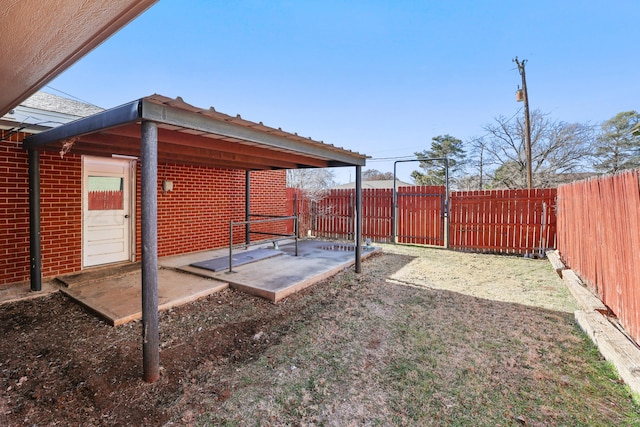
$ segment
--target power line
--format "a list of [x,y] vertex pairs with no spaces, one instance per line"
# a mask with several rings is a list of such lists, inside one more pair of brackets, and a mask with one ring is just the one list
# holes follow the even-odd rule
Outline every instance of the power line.
[[[18,124],[10,129],[6,129],[7,134],[4,134],[2,139],[0,139],[0,142],[6,142],[14,135],[22,131],[30,126],[42,126],[50,124],[56,124],[61,125],[65,123],[57,121],[49,120],[45,120],[38,117],[32,116],[27,116]],[[26,123],[30,119],[39,120],[35,123]]]
[[65,95],[76,100],[84,103],[90,105],[100,108],[103,108],[101,107],[88,101],[84,100],[80,98],[58,89],[55,88],[49,85],[45,85],[45,87]]
[[[416,158],[418,157],[415,155],[409,155],[407,156],[403,156],[383,157],[379,157],[371,158],[366,161],[370,162],[377,162],[397,160],[400,160]],[[511,116],[503,123],[507,123],[514,119],[522,110],[522,106]],[[489,132],[481,136],[472,139],[480,139],[492,134]]]

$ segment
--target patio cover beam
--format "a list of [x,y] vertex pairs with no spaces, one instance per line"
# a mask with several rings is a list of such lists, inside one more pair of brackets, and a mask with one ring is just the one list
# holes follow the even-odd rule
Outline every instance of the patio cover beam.
[[330,148],[308,143],[302,137],[300,141],[268,133],[232,123],[215,120],[201,114],[197,114],[174,107],[155,103],[143,98],[141,102],[141,113],[143,119],[155,121],[205,132],[252,142],[278,150],[287,150],[314,157],[320,157],[332,160],[333,166],[359,165],[364,167],[366,160],[363,156],[350,156],[343,150],[330,150]]
[[[255,170],[284,169],[293,169],[299,167],[298,163],[291,161],[287,158],[281,159],[270,159],[260,156],[257,148],[254,155],[234,153],[210,148],[208,149],[195,146],[173,144],[159,139],[159,162],[178,163],[193,165],[199,165],[226,168]],[[137,156],[139,152],[139,141],[132,138],[99,133],[87,135],[74,143],[74,149],[85,154],[107,155],[116,154]],[[215,147],[215,140],[210,144]]]
[[[329,162],[325,159],[318,159],[306,157],[299,154],[283,151],[279,151],[262,148],[255,144],[247,144],[237,140],[229,141],[230,138],[211,134],[206,134],[198,135],[181,131],[174,131],[160,127],[158,130],[158,140],[162,143],[168,143],[186,147],[192,146],[195,147],[229,153],[258,156],[264,159],[285,160],[295,164],[304,164],[315,167],[327,167]],[[139,138],[139,130],[132,127],[120,127],[104,133],[91,135],[91,138],[103,135],[109,137],[122,137]]]
[[54,142],[67,140],[80,137],[84,135],[126,124],[139,120],[139,101],[134,101],[118,107],[68,123],[64,125],[50,129],[44,132],[30,136],[23,141],[23,148],[29,150],[38,149]]

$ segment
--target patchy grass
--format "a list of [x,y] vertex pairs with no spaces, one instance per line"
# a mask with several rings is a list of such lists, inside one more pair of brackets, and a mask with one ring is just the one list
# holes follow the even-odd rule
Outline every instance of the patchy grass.
[[[300,312],[295,333],[290,333],[253,363],[237,366],[234,376],[254,378],[251,383],[230,381],[233,392],[228,400],[215,404],[194,422],[198,425],[515,425],[545,426],[640,425],[639,409],[609,363],[603,360],[587,337],[576,328],[570,311],[573,303],[552,269],[543,261],[456,253],[420,248],[402,248],[403,255],[388,253],[365,263],[365,276],[358,278],[351,272],[342,273],[304,297],[322,300],[320,311],[308,305],[307,312]],[[545,295],[544,300],[565,309],[556,311],[519,303],[499,301],[444,290],[446,280],[440,279],[435,290],[420,284],[409,286],[385,281],[405,265],[406,274],[422,275],[438,266],[415,271],[416,266],[424,266],[429,260],[444,269],[454,268],[458,271],[452,284],[462,280],[471,288],[489,284],[491,292],[518,293],[526,285],[543,289],[530,289],[524,300],[537,293]],[[473,263],[481,262],[483,270],[491,271],[492,260],[499,264],[490,284],[485,276],[461,275]],[[510,277],[512,289],[505,289],[501,277]]]
[[623,426],[640,426],[640,410],[612,368],[575,324],[572,312],[576,305],[547,261],[462,253],[414,247],[385,246],[385,252],[364,262],[361,276],[347,270],[275,305],[230,289],[160,315],[162,376],[154,385],[140,381],[140,323],[112,329],[60,295],[0,307],[0,331],[6,344],[0,347],[0,425],[329,426]]

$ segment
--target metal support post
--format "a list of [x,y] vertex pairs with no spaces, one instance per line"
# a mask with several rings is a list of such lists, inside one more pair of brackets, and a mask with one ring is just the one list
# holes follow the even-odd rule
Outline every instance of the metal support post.
[[356,166],[356,198],[355,203],[356,215],[356,223],[355,232],[356,236],[355,241],[355,254],[356,258],[355,263],[355,269],[356,273],[362,273],[362,181],[362,166]]
[[29,201],[30,215],[30,289],[37,292],[42,290],[42,270],[41,247],[40,201],[40,158],[39,151],[31,149],[28,152]]
[[392,243],[397,244],[398,242],[398,207],[397,184],[397,165],[398,161],[395,161],[394,164],[393,187],[392,200]]
[[233,228],[234,222],[230,220],[229,231],[229,271],[227,272],[231,273],[233,272],[232,265],[233,245]]
[[141,198],[142,266],[142,295],[143,379],[147,382],[154,382],[159,379],[159,338],[158,315],[158,255],[157,232],[157,175],[158,153],[157,126],[156,122],[142,121],[141,157]]
[[444,245],[447,250],[450,246],[449,235],[449,214],[450,202],[449,195],[450,195],[449,188],[449,168],[448,159],[444,157],[445,173],[445,205],[443,214],[444,216],[443,220],[444,232]]
[[250,172],[248,169],[245,173],[245,221],[247,222],[245,226],[245,240],[247,245],[249,245],[251,240],[250,239],[250,223],[249,225],[250,217]]
[[298,217],[296,214],[293,220],[294,222],[295,246],[295,255],[297,258],[298,254],[298,250],[299,232],[299,228]]
[[299,213],[298,200],[298,191],[294,192],[293,207],[293,215],[297,217],[298,217]]
[[349,227],[352,231],[351,235],[350,236],[352,240],[353,238],[354,244],[357,240],[356,235],[356,220],[357,210],[354,205],[354,194],[350,192],[349,197],[349,217],[350,215]]

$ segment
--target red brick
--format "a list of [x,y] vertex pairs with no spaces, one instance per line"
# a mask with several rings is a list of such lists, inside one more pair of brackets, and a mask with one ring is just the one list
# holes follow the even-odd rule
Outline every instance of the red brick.
[[[243,221],[245,217],[245,172],[241,171],[165,164],[159,165],[158,200],[158,227],[159,255],[164,256],[227,246],[229,221]],[[81,157],[70,153],[61,160],[58,153],[41,153],[41,228],[43,277],[49,277],[81,271],[82,168]],[[3,141],[0,151],[0,241],[0,284],[29,280],[28,156],[18,143]],[[251,213],[286,215],[284,171],[251,172]],[[136,252],[139,258],[141,253],[140,194],[140,175],[138,166],[136,205]],[[174,191],[162,194],[161,181],[165,178],[174,181]],[[240,242],[244,237],[244,227],[234,232],[234,240]],[[282,223],[265,228],[279,233],[286,229]],[[21,141],[25,134],[11,136],[11,141]]]

